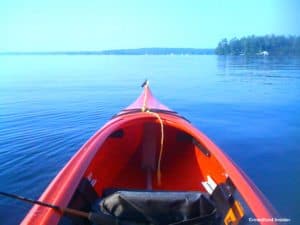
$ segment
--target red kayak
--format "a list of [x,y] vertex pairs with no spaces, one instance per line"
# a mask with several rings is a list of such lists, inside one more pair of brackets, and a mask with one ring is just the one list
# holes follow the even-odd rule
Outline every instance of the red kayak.
[[219,148],[207,137],[193,126],[190,122],[155,99],[151,92],[147,82],[143,87],[143,91],[136,101],[116,115],[89,139],[58,174],[40,197],[40,201],[60,206],[93,213],[98,218],[89,220],[71,216],[64,215],[59,211],[38,205],[34,206],[26,216],[21,224],[51,225],[60,224],[95,224],[112,225],[121,224],[148,225],[152,224],[157,225],[216,224],[250,224],[254,221],[258,224],[277,224],[274,211],[258,189],[238,166]]

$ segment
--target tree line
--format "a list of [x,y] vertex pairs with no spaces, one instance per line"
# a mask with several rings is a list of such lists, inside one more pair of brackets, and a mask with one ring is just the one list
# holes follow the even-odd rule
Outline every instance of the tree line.
[[219,55],[255,55],[259,54],[280,55],[300,55],[300,36],[277,36],[273,35],[257,36],[252,35],[247,37],[237,38],[232,38],[229,42],[226,38],[221,40],[218,44],[217,48],[215,49],[215,53]]

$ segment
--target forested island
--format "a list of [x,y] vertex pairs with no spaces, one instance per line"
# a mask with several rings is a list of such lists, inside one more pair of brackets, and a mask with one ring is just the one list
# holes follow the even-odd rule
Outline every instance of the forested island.
[[110,50],[106,50],[102,51],[102,54],[109,55],[205,55],[214,54],[214,50],[213,49],[193,48],[140,48],[136,49],[130,49]]
[[218,44],[217,48],[215,49],[215,53],[219,55],[278,55],[300,55],[300,36],[277,36],[273,35],[257,36],[252,35],[247,37],[238,38],[234,38],[228,41],[226,38],[221,40]]

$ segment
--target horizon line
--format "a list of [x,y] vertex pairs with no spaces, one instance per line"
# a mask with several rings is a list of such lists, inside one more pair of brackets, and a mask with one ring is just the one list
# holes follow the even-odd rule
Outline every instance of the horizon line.
[[215,49],[216,48],[190,48],[182,47],[184,48],[164,47],[148,47],[150,48],[144,47],[146,48],[130,48],[118,49],[96,50],[54,50],[48,51],[50,50],[44,51],[0,51],[0,55],[67,55],[65,54],[72,55],[84,55],[82,54],[91,55],[145,55],[147,54],[152,55],[156,55],[179,54],[213,54]]

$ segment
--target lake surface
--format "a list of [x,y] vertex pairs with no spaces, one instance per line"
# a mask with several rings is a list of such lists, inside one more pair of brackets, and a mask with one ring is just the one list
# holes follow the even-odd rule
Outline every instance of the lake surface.
[[[0,56],[0,190],[37,199],[58,172],[87,139],[118,111],[132,102],[141,92],[140,84],[148,77],[154,94],[161,102],[183,115],[206,134],[232,158],[248,175],[262,191],[282,216],[292,220],[291,224],[300,224],[299,208],[300,200],[300,71],[300,58],[271,58],[221,57],[211,56]],[[28,204],[0,197],[0,224],[11,225],[20,222],[30,208]]]

